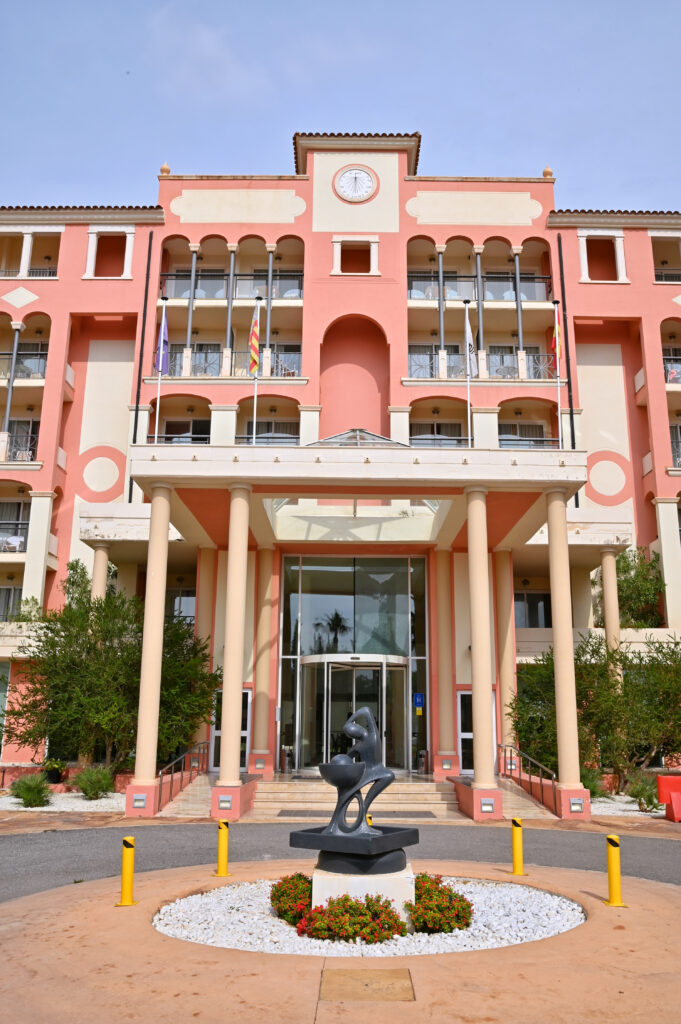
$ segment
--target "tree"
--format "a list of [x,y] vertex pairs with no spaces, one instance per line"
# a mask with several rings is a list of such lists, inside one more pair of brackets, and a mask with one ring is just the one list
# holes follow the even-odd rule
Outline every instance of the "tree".
[[[616,558],[617,587],[620,613],[620,625],[624,628],[654,628],[662,625],[662,617],[660,613],[660,600],[664,590],[659,553],[652,553],[649,557],[644,547],[639,547],[634,550],[629,550],[619,553]],[[601,570],[598,570],[594,578],[596,605],[596,625],[603,625]]]
[[[11,741],[37,749],[49,735],[51,748],[89,763],[99,752],[114,769],[131,754],[136,740],[143,626],[142,603],[108,587],[104,599],[91,600],[89,579],[82,562],[70,562],[63,589],[67,600],[60,610],[43,614],[33,625],[18,653],[22,659],[17,687],[12,687],[5,714],[5,736]],[[215,691],[220,686],[220,672],[210,672],[208,642],[194,636],[192,625],[178,619],[165,623],[160,702],[158,756],[161,762],[167,760],[176,749],[188,745],[200,723],[210,719]]]
[[346,618],[338,610],[334,610],[332,613],[328,613],[319,620],[314,622],[314,628],[317,630],[321,629],[326,633],[328,638],[326,646],[326,651],[332,653],[338,651],[338,647],[339,637],[348,633],[350,628]]

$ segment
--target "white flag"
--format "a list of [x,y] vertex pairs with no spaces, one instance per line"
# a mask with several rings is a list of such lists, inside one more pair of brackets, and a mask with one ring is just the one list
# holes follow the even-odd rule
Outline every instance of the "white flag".
[[469,320],[468,303],[465,306],[465,336],[466,358],[466,366],[467,376],[473,377],[477,377],[478,373],[478,367],[476,351],[474,340]]

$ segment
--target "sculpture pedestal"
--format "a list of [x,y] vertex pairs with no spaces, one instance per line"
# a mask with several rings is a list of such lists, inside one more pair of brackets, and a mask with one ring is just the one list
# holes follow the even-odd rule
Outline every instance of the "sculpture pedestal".
[[333,872],[318,868],[314,869],[312,877],[312,906],[325,905],[329,899],[347,895],[361,901],[368,895],[380,896],[392,900],[397,915],[410,926],[409,916],[404,909],[405,902],[413,902],[415,897],[415,887],[414,876],[411,866],[407,861],[406,867],[399,871],[381,874],[352,874]]

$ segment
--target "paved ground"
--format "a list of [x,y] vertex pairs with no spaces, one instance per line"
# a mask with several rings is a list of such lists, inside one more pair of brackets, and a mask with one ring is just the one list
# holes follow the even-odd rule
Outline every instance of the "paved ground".
[[[554,890],[578,901],[587,909],[586,924],[551,939],[489,951],[371,960],[259,954],[212,948],[170,938],[157,932],[150,923],[159,905],[189,893],[236,881],[276,876],[285,869],[309,869],[310,861],[232,863],[233,878],[217,881],[206,867],[142,873],[136,877],[136,907],[116,909],[116,879],[83,883],[5,903],[0,916],[0,946],[3,950],[3,969],[0,975],[0,1014],[3,1024],[109,1024],[131,1021],[177,1024],[181,1022],[256,1024],[352,1024],[370,1020],[376,1024],[508,1024],[515,1021],[524,1024],[679,1024],[678,922],[681,917],[681,887],[634,879],[625,880],[626,909],[608,908],[603,903],[605,876],[588,871],[534,867],[523,883]],[[510,881],[506,868],[458,860],[415,861],[416,868]],[[153,836],[174,837],[177,829],[140,829],[139,843]],[[266,834],[258,826],[233,842],[236,848]],[[655,849],[680,851],[677,843],[658,841]],[[458,840],[462,831],[438,829],[438,835]],[[491,829],[467,830],[487,842]],[[98,836],[118,839],[118,829],[98,831]],[[561,834],[556,839],[592,839]]]
[[[129,833],[136,836],[136,871],[141,872],[213,863],[216,856],[216,824],[142,824],[138,822],[101,828],[59,830],[53,822],[42,832],[0,835],[0,902],[54,888],[117,875],[120,870],[121,839]],[[495,826],[446,825],[419,827],[421,843],[410,851],[411,859],[428,858],[510,863],[510,826],[503,824]],[[525,863],[604,872],[606,861],[605,839],[601,833],[553,828],[524,828]],[[681,845],[673,840],[639,836],[614,828],[622,837],[622,871],[626,875],[681,885]],[[234,862],[295,858],[300,854],[288,847],[290,824],[236,824],[230,828],[230,859]]]

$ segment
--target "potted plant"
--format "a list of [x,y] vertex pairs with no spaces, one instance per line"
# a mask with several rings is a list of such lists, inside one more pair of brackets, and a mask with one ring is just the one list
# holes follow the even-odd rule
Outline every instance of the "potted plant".
[[45,774],[48,783],[55,784],[62,783],[64,772],[67,766],[67,762],[56,758],[46,758],[43,763],[42,769]]

